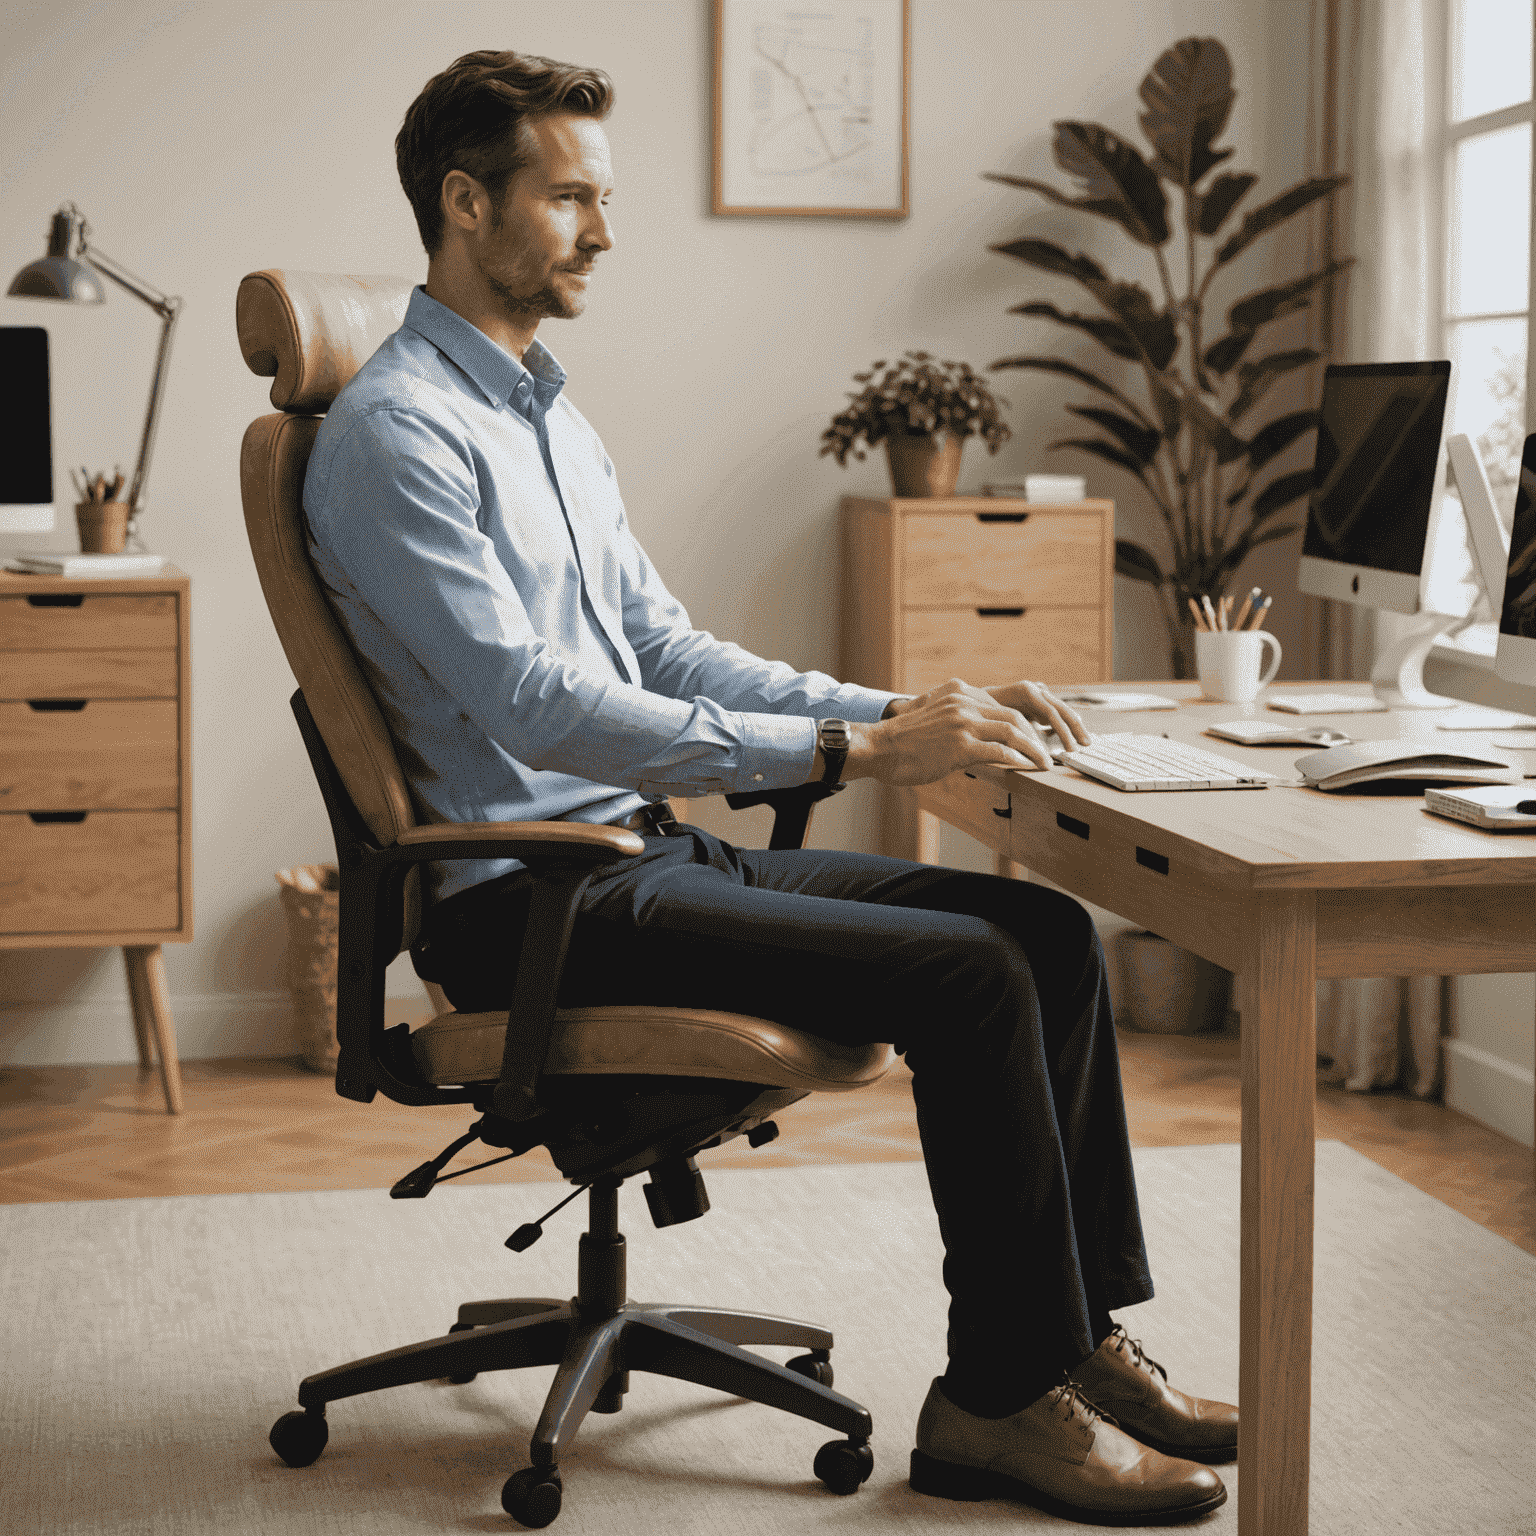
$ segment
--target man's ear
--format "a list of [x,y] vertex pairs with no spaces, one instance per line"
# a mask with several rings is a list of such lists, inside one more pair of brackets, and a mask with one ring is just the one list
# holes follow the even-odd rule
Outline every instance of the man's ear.
[[445,221],[466,232],[474,230],[489,215],[490,199],[483,185],[462,170],[454,169],[446,172],[440,194]]

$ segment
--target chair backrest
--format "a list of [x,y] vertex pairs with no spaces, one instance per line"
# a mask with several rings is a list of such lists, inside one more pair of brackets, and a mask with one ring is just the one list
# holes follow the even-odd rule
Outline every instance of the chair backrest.
[[[242,353],[253,373],[275,377],[270,397],[279,412],[256,419],[246,431],[241,448],[241,489],[246,527],[262,590],[283,649],[319,730],[356,807],[380,847],[394,843],[401,832],[417,824],[416,811],[389,732],[348,641],[333,616],[307,554],[302,508],[304,477],[321,418],[342,387],[385,339],[401,325],[413,286],[409,279],[264,270],[247,275],[238,287],[236,321]],[[408,882],[402,947],[414,934],[419,912],[417,881]]]

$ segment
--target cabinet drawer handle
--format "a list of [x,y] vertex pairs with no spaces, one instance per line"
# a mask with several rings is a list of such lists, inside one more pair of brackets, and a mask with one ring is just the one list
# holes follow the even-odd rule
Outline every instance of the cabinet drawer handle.
[[84,709],[88,701],[84,699],[34,699],[26,701],[30,709],[40,712],[69,711],[79,711]]
[[1091,829],[1088,823],[1058,811],[1056,815],[1056,821],[1059,828],[1085,840],[1090,838]]
[[1021,524],[1027,520],[1029,513],[1025,512],[980,512],[975,514],[978,521],[984,523],[998,523]]
[[35,811],[26,813],[34,824],[67,823],[79,823],[84,821],[89,813],[85,811]]
[[79,607],[83,602],[84,593],[46,593],[42,594],[28,594],[26,599],[29,605],[35,607]]
[[1025,607],[978,607],[975,611],[979,617],[1006,617],[1015,618],[1023,616],[1026,611]]

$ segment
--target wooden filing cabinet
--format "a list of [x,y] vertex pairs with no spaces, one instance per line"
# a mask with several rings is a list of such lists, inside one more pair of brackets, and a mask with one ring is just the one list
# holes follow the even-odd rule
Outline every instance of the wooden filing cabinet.
[[181,1083],[161,945],[192,939],[190,859],[189,578],[169,565],[152,577],[74,579],[0,572],[0,949],[122,946],[140,1063],[147,1068],[157,1052],[168,1110],[180,1112]]
[[[842,503],[842,677],[868,687],[919,695],[952,676],[982,686],[1027,678],[1051,684],[1108,680],[1113,670],[1114,503],[1105,499],[1050,506],[992,497],[922,499],[845,497]],[[933,858],[936,831],[919,817],[912,791],[885,789],[882,848],[896,857]]]

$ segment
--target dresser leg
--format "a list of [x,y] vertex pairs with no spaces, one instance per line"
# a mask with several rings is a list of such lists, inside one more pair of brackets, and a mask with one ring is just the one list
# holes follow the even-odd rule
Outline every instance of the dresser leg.
[[1029,872],[1027,866],[1014,861],[1001,851],[994,853],[994,872],[1001,877],[1024,881],[1029,881]]
[[165,978],[162,952],[160,945],[124,946],[124,955],[134,1013],[135,1031],[140,1040],[141,1062],[146,1054],[148,1036],[152,1032],[159,1063],[168,1113],[179,1114],[182,1110],[182,1089],[174,1026]]
[[129,951],[125,948],[123,953],[130,996],[132,1018],[140,1070],[148,1070],[154,1065],[149,1026],[149,1004],[139,975],[129,958]]

